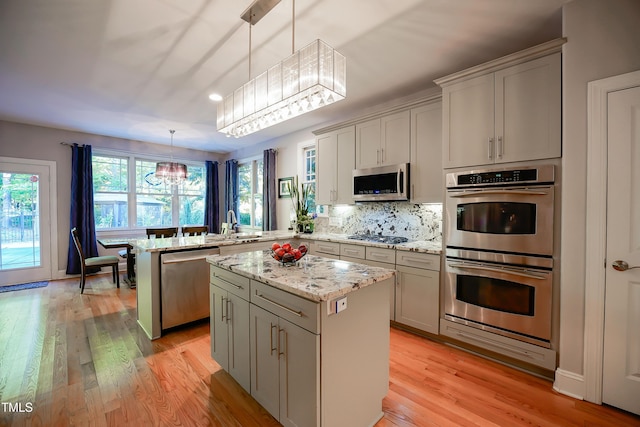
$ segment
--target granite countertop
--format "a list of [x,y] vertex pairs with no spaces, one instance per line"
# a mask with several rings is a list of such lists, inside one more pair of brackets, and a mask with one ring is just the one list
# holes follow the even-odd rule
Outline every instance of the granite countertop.
[[268,251],[254,251],[222,256],[218,255],[210,256],[206,258],[209,263],[249,278],[254,279],[312,301],[328,301],[357,290],[395,276],[395,270],[386,269],[310,255],[306,255],[293,266],[285,266],[273,259]]
[[135,250],[145,252],[161,252],[171,250],[176,250],[206,248],[218,247],[256,242],[267,240],[287,240],[295,237],[298,234],[291,231],[262,231],[254,233],[238,233],[227,235],[212,234],[205,236],[200,236],[178,237],[173,238],[139,239],[129,241]]
[[441,255],[442,251],[442,242],[424,241],[411,241],[397,245],[377,242],[373,242],[349,239],[347,234],[310,233],[312,234],[301,234],[297,236],[302,239],[326,241],[367,246],[393,249],[405,251],[428,253],[437,255]]

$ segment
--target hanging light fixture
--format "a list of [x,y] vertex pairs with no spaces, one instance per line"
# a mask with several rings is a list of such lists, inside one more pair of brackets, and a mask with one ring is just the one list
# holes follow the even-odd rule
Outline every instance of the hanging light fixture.
[[166,184],[175,185],[181,184],[187,178],[187,167],[185,164],[174,162],[172,153],[173,147],[173,136],[176,130],[169,130],[171,137],[171,162],[157,162],[156,167],[155,176]]
[[241,137],[322,107],[346,98],[346,58],[325,43],[318,39],[294,53],[295,45],[295,0],[293,0],[292,39],[292,55],[251,80],[251,27],[269,12],[281,0],[256,0],[240,17],[249,23],[249,81],[224,98],[218,106],[217,117],[217,130],[230,136]]

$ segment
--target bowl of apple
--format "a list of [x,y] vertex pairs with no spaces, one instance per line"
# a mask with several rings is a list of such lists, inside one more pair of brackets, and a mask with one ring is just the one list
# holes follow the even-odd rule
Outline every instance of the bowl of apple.
[[273,243],[271,250],[271,256],[277,261],[283,265],[295,265],[295,263],[305,256],[307,252],[307,247],[303,244],[294,249],[289,242],[282,244],[275,242],[277,243]]

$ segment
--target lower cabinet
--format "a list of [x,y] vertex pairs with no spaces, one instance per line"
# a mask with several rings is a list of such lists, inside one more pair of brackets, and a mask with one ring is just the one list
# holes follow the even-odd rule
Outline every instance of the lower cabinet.
[[[249,301],[222,287],[232,287],[236,290],[244,291],[239,285],[220,277],[216,277],[212,269],[210,291],[210,314],[211,356],[225,370],[249,393],[250,390],[249,325]],[[246,284],[246,290],[248,296],[248,279],[237,283]],[[222,274],[230,275],[234,274],[219,270]]]
[[439,270],[441,257],[433,255],[398,251],[396,262],[397,275],[396,280],[395,321],[433,334],[439,334],[440,279]]
[[319,386],[319,364],[320,336],[310,332],[257,306],[252,304],[250,308],[251,376],[251,395],[284,426],[314,426],[320,424]]

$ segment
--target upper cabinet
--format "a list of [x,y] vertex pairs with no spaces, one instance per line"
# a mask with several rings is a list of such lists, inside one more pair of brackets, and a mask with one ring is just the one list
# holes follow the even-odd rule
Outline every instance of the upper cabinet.
[[354,125],[316,136],[317,164],[316,193],[316,203],[320,205],[345,204],[352,204],[353,184],[352,172],[355,165],[355,130]]
[[391,114],[356,124],[356,161],[355,169],[361,169],[410,162],[410,112],[407,110]]
[[449,168],[561,157],[561,57],[560,50],[565,39],[559,39],[435,81],[443,87],[443,168]]
[[443,203],[442,144],[442,101],[438,101],[414,108],[410,110],[411,117],[410,172],[410,200],[414,203]]

